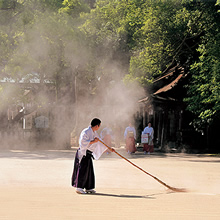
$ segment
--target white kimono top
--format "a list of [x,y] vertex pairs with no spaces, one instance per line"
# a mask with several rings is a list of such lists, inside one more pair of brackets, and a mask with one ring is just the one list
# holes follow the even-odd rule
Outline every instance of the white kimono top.
[[143,130],[142,134],[149,134],[149,135],[151,138],[152,140],[154,137],[154,129],[151,127],[147,127],[149,126],[145,127],[144,132]]
[[125,130],[124,134],[124,138],[125,140],[129,132],[133,132],[134,136],[134,139],[136,139],[136,131],[134,127],[132,127],[128,126]]
[[84,129],[81,133],[80,136],[79,141],[78,158],[80,162],[83,156],[86,156],[86,151],[88,150],[92,152],[94,159],[98,160],[102,154],[107,149],[105,145],[104,146],[101,142],[97,142],[93,144],[90,144],[90,141],[94,140],[95,136],[96,137],[100,138],[99,137],[97,132],[92,130],[91,126],[88,126],[90,127]]

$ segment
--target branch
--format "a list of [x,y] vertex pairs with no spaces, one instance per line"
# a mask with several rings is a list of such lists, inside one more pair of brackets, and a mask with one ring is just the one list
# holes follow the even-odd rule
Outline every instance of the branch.
[[172,66],[175,60],[175,59],[179,53],[179,52],[187,37],[187,35],[186,35],[178,47],[177,46],[176,53],[173,58],[171,63],[163,72],[163,74]]

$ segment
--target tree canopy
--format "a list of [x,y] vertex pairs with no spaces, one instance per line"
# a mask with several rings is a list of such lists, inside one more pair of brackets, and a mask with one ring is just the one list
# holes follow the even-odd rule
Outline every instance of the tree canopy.
[[64,85],[74,83],[69,80],[73,75],[79,78],[81,85],[85,85],[85,93],[97,94],[101,87],[112,87],[112,81],[137,82],[142,88],[147,88],[155,78],[161,75],[166,69],[175,64],[181,64],[187,69],[190,79],[187,88],[188,93],[184,99],[190,111],[195,115],[194,125],[200,127],[207,123],[211,123],[219,114],[219,99],[220,95],[219,86],[219,69],[220,35],[219,0],[153,0],[100,0],[94,1],[76,0],[0,0],[0,63],[1,75],[12,76],[18,80],[28,73],[38,73],[42,79],[51,79],[59,94],[59,89]]

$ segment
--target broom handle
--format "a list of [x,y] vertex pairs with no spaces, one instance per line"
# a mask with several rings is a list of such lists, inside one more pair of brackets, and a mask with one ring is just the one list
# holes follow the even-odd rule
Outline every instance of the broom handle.
[[112,151],[112,149],[113,149],[113,153],[114,152],[119,156],[134,166],[146,174],[150,176],[166,187],[174,191],[180,191],[184,192],[183,191],[182,189],[178,189],[170,186],[165,183],[156,177],[149,173],[144,170],[129,160],[120,154],[116,151],[115,150],[107,145],[101,140],[99,139],[100,142],[104,145],[110,150]]

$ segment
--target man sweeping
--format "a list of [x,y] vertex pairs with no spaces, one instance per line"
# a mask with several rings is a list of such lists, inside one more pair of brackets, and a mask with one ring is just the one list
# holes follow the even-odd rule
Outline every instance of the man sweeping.
[[[94,190],[95,186],[95,178],[92,159],[94,159],[98,160],[102,154],[103,153],[107,150],[107,147],[100,142],[99,141],[99,137],[97,133],[97,132],[101,125],[101,120],[97,118],[95,118],[91,121],[91,125],[87,128],[84,129],[81,133],[79,139],[79,148],[76,153],[74,165],[74,168],[72,176],[72,186],[76,188],[76,192],[80,194],[91,193],[95,193],[96,191]],[[114,149],[111,148],[111,151],[114,152]]]

